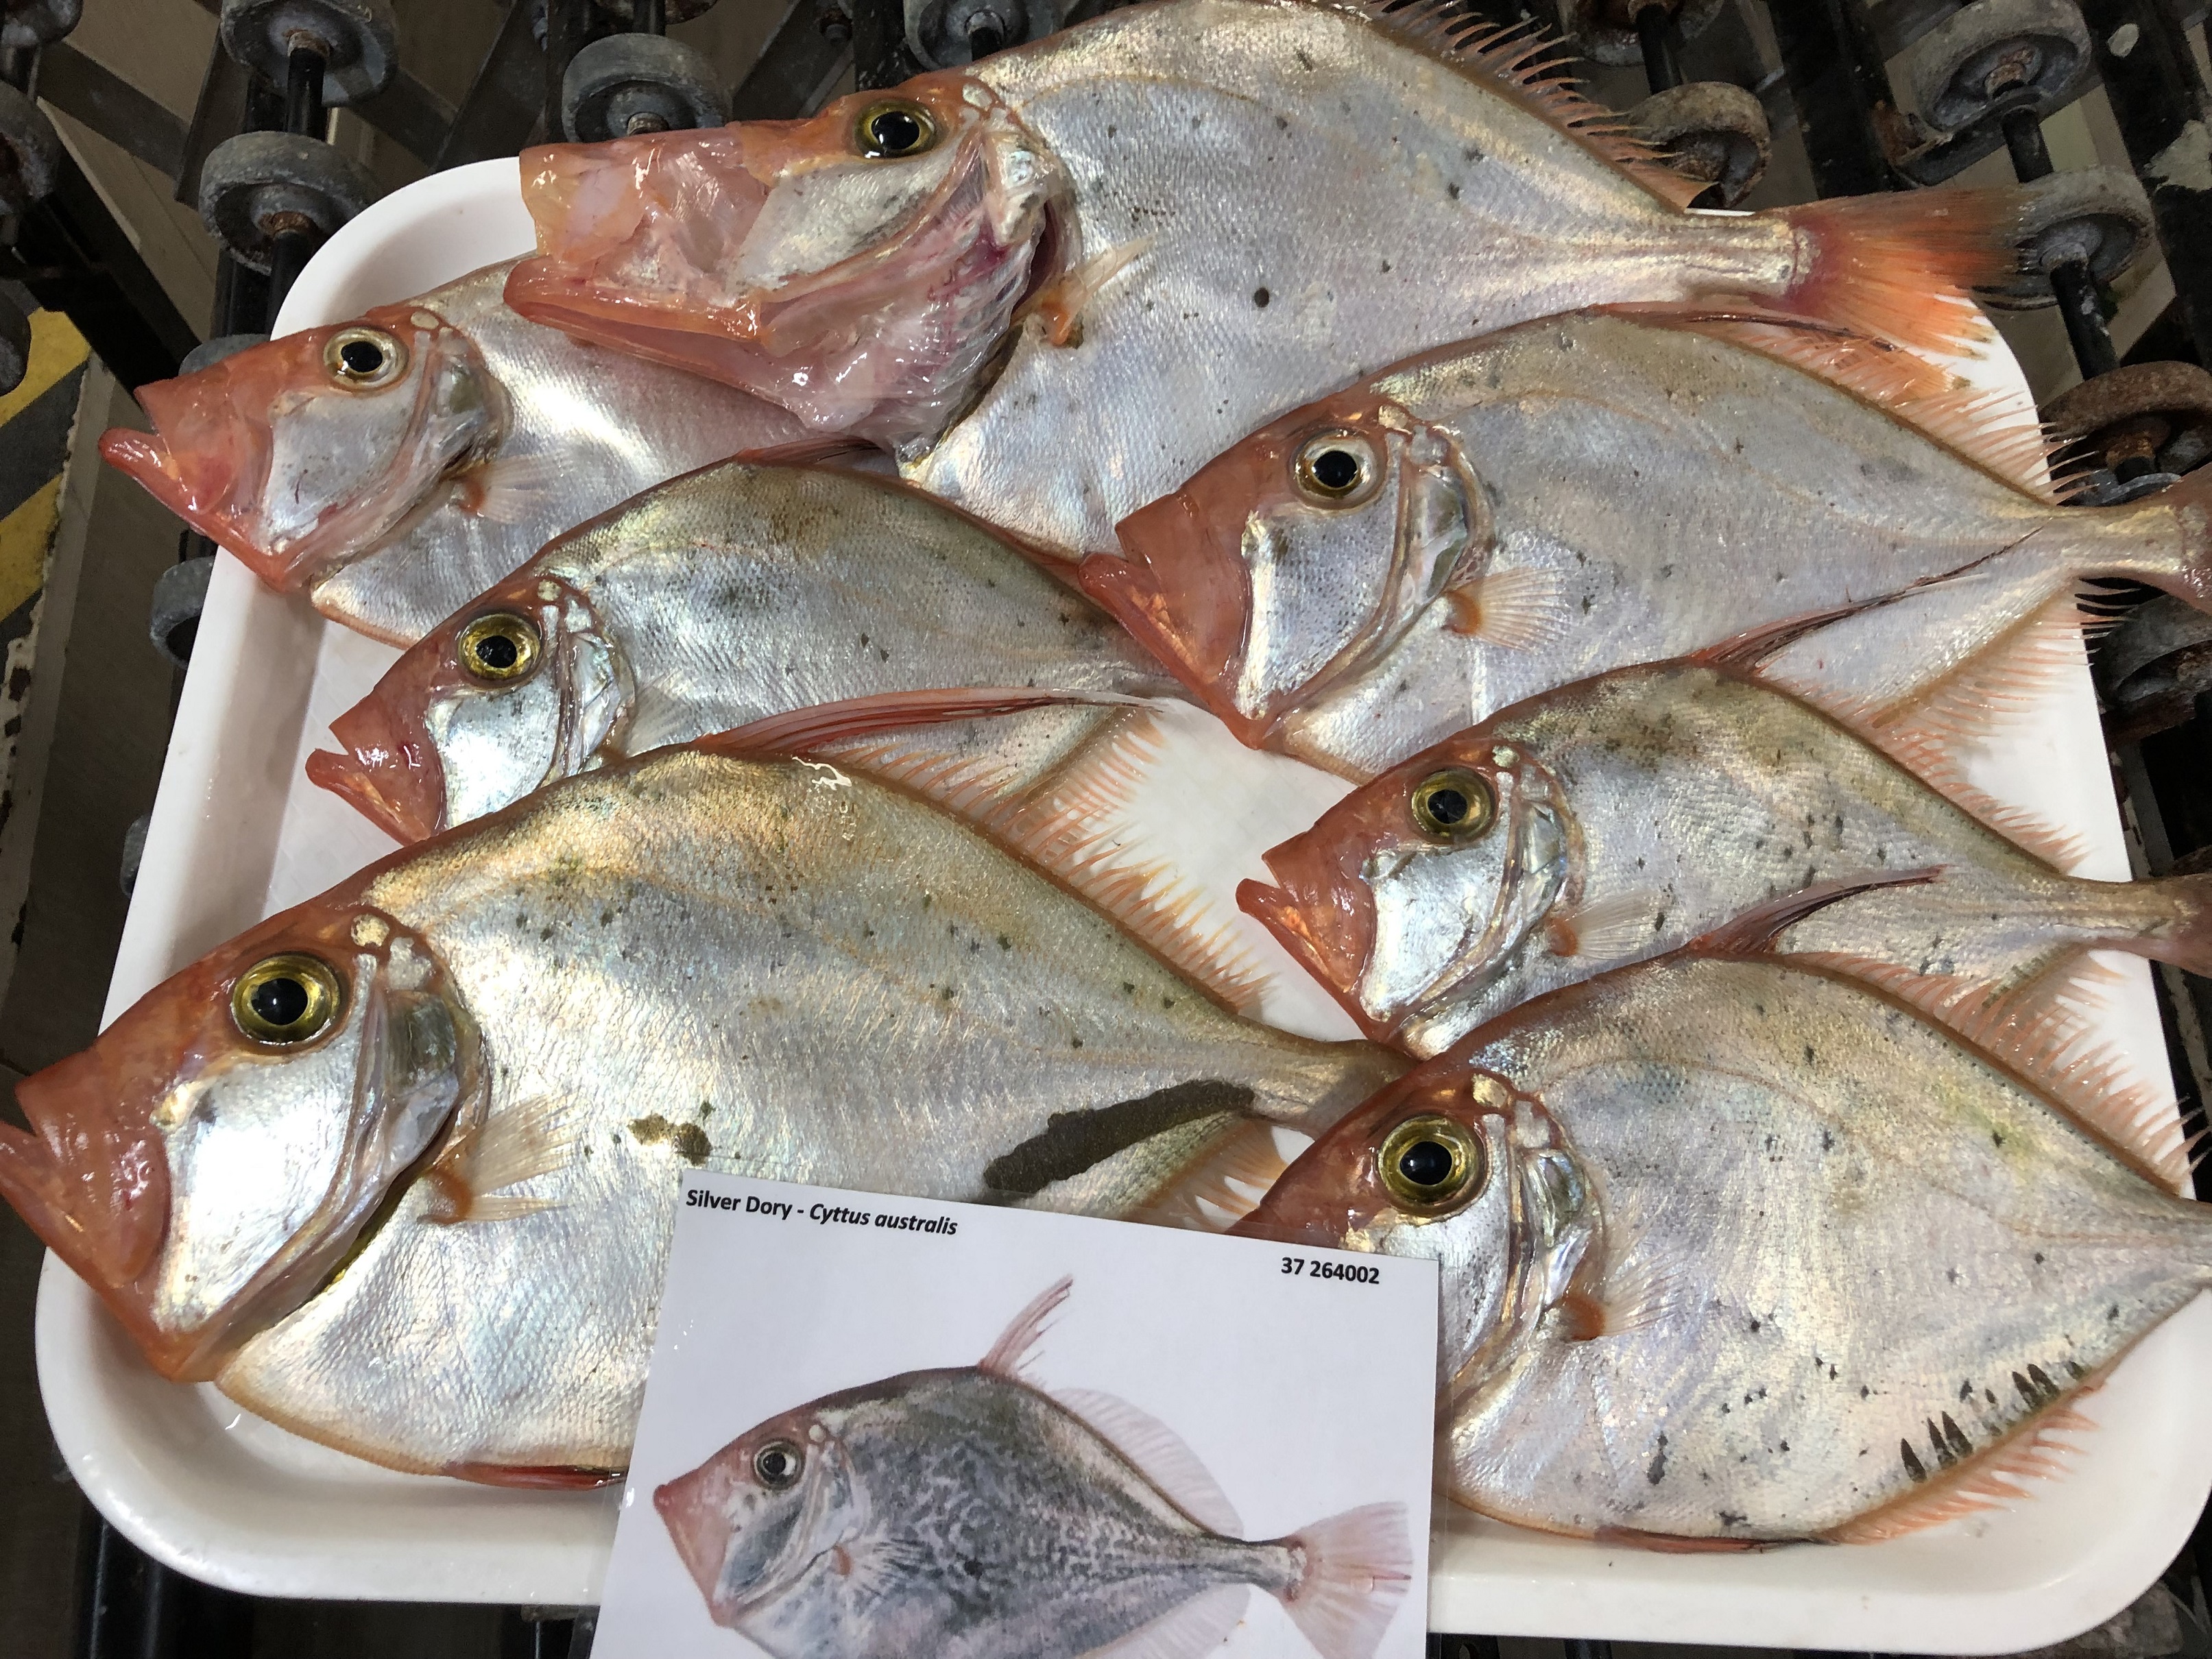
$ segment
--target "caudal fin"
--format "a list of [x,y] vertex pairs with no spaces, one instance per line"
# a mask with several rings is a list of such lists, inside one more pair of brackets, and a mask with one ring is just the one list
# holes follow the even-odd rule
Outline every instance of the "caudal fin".
[[1831,198],[1781,210],[1801,237],[1794,278],[1778,300],[1781,309],[1923,350],[1951,351],[1984,338],[1987,325],[1969,297],[1970,290],[2000,283],[2015,276],[2020,260],[2017,240],[2027,196],[2016,187],[2002,186]]
[[1289,1616],[1323,1659],[1370,1659],[1411,1583],[1412,1557],[1404,1504],[1389,1503],[1364,1506],[1311,1525],[1282,1542],[1303,1552],[1304,1565],[1298,1582],[1279,1596]]

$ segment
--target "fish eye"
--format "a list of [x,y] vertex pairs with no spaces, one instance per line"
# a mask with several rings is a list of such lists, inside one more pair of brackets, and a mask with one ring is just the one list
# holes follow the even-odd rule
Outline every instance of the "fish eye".
[[761,1484],[772,1490],[786,1490],[796,1482],[803,1470],[804,1461],[802,1449],[791,1441],[777,1440],[764,1444],[756,1452],[753,1461],[754,1471]]
[[1421,1115],[1401,1122],[1385,1139],[1376,1154],[1377,1174],[1396,1206],[1417,1218],[1435,1218],[1462,1205],[1480,1190],[1486,1177],[1486,1160],[1480,1140],[1458,1121],[1438,1115]]
[[504,612],[483,616],[469,623],[460,633],[455,647],[459,665],[473,678],[489,684],[508,684],[525,678],[535,670],[541,654],[541,639],[535,626],[523,617]]
[[934,146],[938,127],[927,109],[918,104],[904,100],[885,100],[868,106],[856,123],[856,140],[861,155],[870,159],[899,159],[920,154]]
[[330,374],[340,384],[360,389],[372,389],[389,384],[404,372],[406,351],[398,340],[380,330],[356,326],[340,331],[325,347],[325,360]]
[[1294,480],[1300,493],[1315,503],[1326,506],[1356,505],[1368,498],[1381,471],[1374,444],[1362,434],[1334,429],[1309,438],[1297,451],[1293,466]]
[[310,1041],[327,1030],[337,1015],[343,1000],[342,984],[334,970],[319,959],[301,954],[286,953],[268,957],[249,968],[234,983],[230,1001],[234,1019],[240,1030],[257,1044],[289,1048]]
[[1454,841],[1471,840],[1485,833],[1495,820],[1496,793],[1489,782],[1479,774],[1459,769],[1449,769],[1431,775],[1416,786],[1409,800],[1412,814],[1417,826],[1429,836]]

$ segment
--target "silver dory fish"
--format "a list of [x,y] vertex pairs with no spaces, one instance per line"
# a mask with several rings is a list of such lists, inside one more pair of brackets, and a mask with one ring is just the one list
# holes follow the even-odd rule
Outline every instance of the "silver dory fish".
[[1080,1659],[1145,1631],[1149,1654],[1198,1655],[1218,1647],[1243,1617],[1252,1589],[1274,1596],[1322,1659],[1369,1659],[1408,1589],[1412,1562],[1403,1504],[1368,1504],[1270,1541],[1246,1541],[1231,1503],[1171,1430],[1109,1395],[1050,1393],[1023,1376],[1025,1356],[1071,1285],[1062,1279],[1023,1311],[976,1367],[907,1373],[815,1400],[755,1426],[698,1468],[655,1490],[654,1504],[714,1618],[779,1659]]
[[2212,1210],[2154,1183],[2130,1157],[2085,1131],[2017,1074],[1857,981],[1789,965],[1677,956],[1607,974],[1522,1006],[1408,1076],[1306,1151],[1238,1231],[1440,1261],[1449,1488],[1458,1500],[1502,1520],[1582,1536],[1717,1545],[1887,1538],[2026,1495],[2022,1484],[2057,1470],[2051,1436],[2090,1426],[2068,1407],[2145,1334],[2212,1284]]
[[1063,1203],[1119,1214],[1146,1203],[1179,1169],[1283,1123],[1321,1128],[1402,1068],[1386,1050],[1303,1040],[1234,1017],[1112,921],[961,823],[888,786],[808,762],[737,757],[695,746],[565,781],[513,809],[408,849],[246,933],[142,998],[86,1050],[19,1085],[32,1135],[0,1125],[0,1191],[98,1291],[165,1375],[213,1381],[235,1401],[301,1434],[387,1465],[516,1484],[593,1482],[624,1463],[640,1398],[679,1170],[693,1166],[921,1197]]
[[393,665],[366,699],[331,723],[344,752],[311,754],[307,771],[402,840],[416,840],[507,805],[542,785],[592,766],[811,706],[870,697],[887,716],[900,696],[969,688],[1112,697],[1182,697],[1181,688],[1108,616],[1002,538],[937,501],[890,479],[822,468],[732,461],[663,484],[553,544],[429,632]]
[[157,435],[117,428],[102,438],[101,453],[194,528],[234,553],[272,588],[304,591],[322,614],[388,643],[407,645],[556,535],[656,482],[741,451],[793,441],[806,429],[783,410],[711,382],[581,343],[520,318],[501,299],[512,261],[491,265],[416,299],[254,346],[191,375],[137,389]]

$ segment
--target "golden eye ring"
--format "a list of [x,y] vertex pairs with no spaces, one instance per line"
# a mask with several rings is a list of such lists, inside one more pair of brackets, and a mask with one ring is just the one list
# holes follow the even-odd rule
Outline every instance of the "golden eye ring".
[[1299,447],[1293,460],[1293,480],[1300,494],[1316,506],[1348,507],[1362,504],[1373,494],[1381,475],[1381,459],[1372,441],[1362,434],[1334,428],[1309,437]]
[[934,147],[939,134],[936,122],[926,106],[908,100],[890,99],[874,102],[863,110],[855,124],[855,143],[860,155],[868,159],[903,159],[921,154]]
[[804,1452],[794,1442],[780,1439],[765,1443],[757,1450],[753,1461],[754,1474],[763,1486],[773,1491],[786,1490],[797,1482],[804,1469]]
[[234,983],[230,1000],[234,1021],[241,1033],[257,1044],[275,1048],[296,1047],[322,1036],[336,1020],[344,1001],[343,985],[335,969],[315,957],[298,953],[284,953],[267,957],[246,969]]
[[353,389],[374,390],[391,384],[405,374],[407,350],[398,338],[382,331],[361,325],[340,330],[325,346],[324,362],[335,382]]
[[1481,775],[1463,769],[1453,768],[1438,771],[1422,780],[1413,790],[1408,805],[1416,826],[1427,836],[1447,841],[1463,842],[1479,838],[1494,823],[1498,799],[1493,787]]
[[1395,1206],[1417,1220],[1434,1219],[1460,1208],[1480,1190],[1486,1178],[1486,1158],[1481,1141],[1461,1123],[1440,1115],[1425,1114],[1402,1121],[1385,1138],[1376,1153],[1376,1174]]
[[487,684],[512,684],[533,674],[542,657],[542,642],[538,629],[526,617],[508,612],[495,612],[475,619],[462,630],[456,641],[455,653],[459,665],[471,678]]

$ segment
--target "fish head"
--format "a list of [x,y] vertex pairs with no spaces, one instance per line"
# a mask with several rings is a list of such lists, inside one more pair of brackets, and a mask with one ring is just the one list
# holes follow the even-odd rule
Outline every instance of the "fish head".
[[1547,922],[1573,881],[1580,837],[1561,786],[1527,743],[1498,741],[1475,727],[1382,773],[1328,810],[1310,829],[1262,854],[1276,884],[1243,883],[1237,897],[1343,1003],[1374,1039],[1391,1042],[1447,1003],[1467,1000],[1507,972],[1523,951],[1538,947]]
[[1389,1085],[1309,1147],[1232,1231],[1247,1236],[1322,1248],[1346,1249],[1438,1261],[1442,1312],[1440,1364],[1443,1379],[1463,1386],[1479,1380],[1577,1285],[1597,1237],[1597,1205],[1583,1168],[1541,1100],[1522,1091],[1488,1053],[1468,1053],[1463,1046],[1425,1063]]
[[33,1133],[0,1124],[0,1194],[107,1304],[160,1372],[177,1380],[205,1380],[239,1345],[299,1307],[328,1281],[392,1191],[426,1156],[476,1087],[475,1046],[465,1010],[425,942],[343,889],[270,918],[149,992],[83,1051],[21,1082],[16,1097]]
[[829,1550],[855,1535],[866,1518],[866,1502],[838,1433],[839,1415],[830,1402],[820,1402],[771,1418],[726,1446],[694,1470],[656,1488],[653,1499],[673,1543],[718,1624],[733,1628],[791,1587]]
[[1111,611],[1249,745],[1261,746],[1289,714],[1332,684],[1365,670],[1395,647],[1438,599],[1478,569],[1492,539],[1487,499],[1450,436],[1368,389],[1355,388],[1271,423],[1206,465],[1178,490],[1133,513],[1115,526],[1121,552],[1086,556],[1079,572],[1085,591]]
[[419,840],[504,807],[544,785],[593,765],[629,713],[630,678],[622,659],[587,599],[566,580],[525,569],[487,592],[406,650],[365,698],[330,723],[343,750],[311,752],[306,768],[313,781],[344,797],[385,830],[404,842]]
[[906,451],[927,446],[965,404],[1011,326],[1017,306],[1054,257],[1055,210],[1067,191],[1061,169],[981,79],[957,69],[836,100],[807,120],[738,122],[726,127],[532,149],[523,156],[524,198],[538,228],[538,254],[517,264],[505,291],[515,311],[574,335],[708,375],[787,408],[816,429],[845,431]]
[[191,374],[139,387],[136,397],[156,428],[151,435],[118,428],[103,435],[100,453],[200,532],[236,555],[273,589],[298,590],[331,565],[378,541],[445,488],[447,477],[493,451],[507,426],[506,397],[470,337],[428,309],[404,304],[377,309],[351,322],[286,336],[240,351]]

